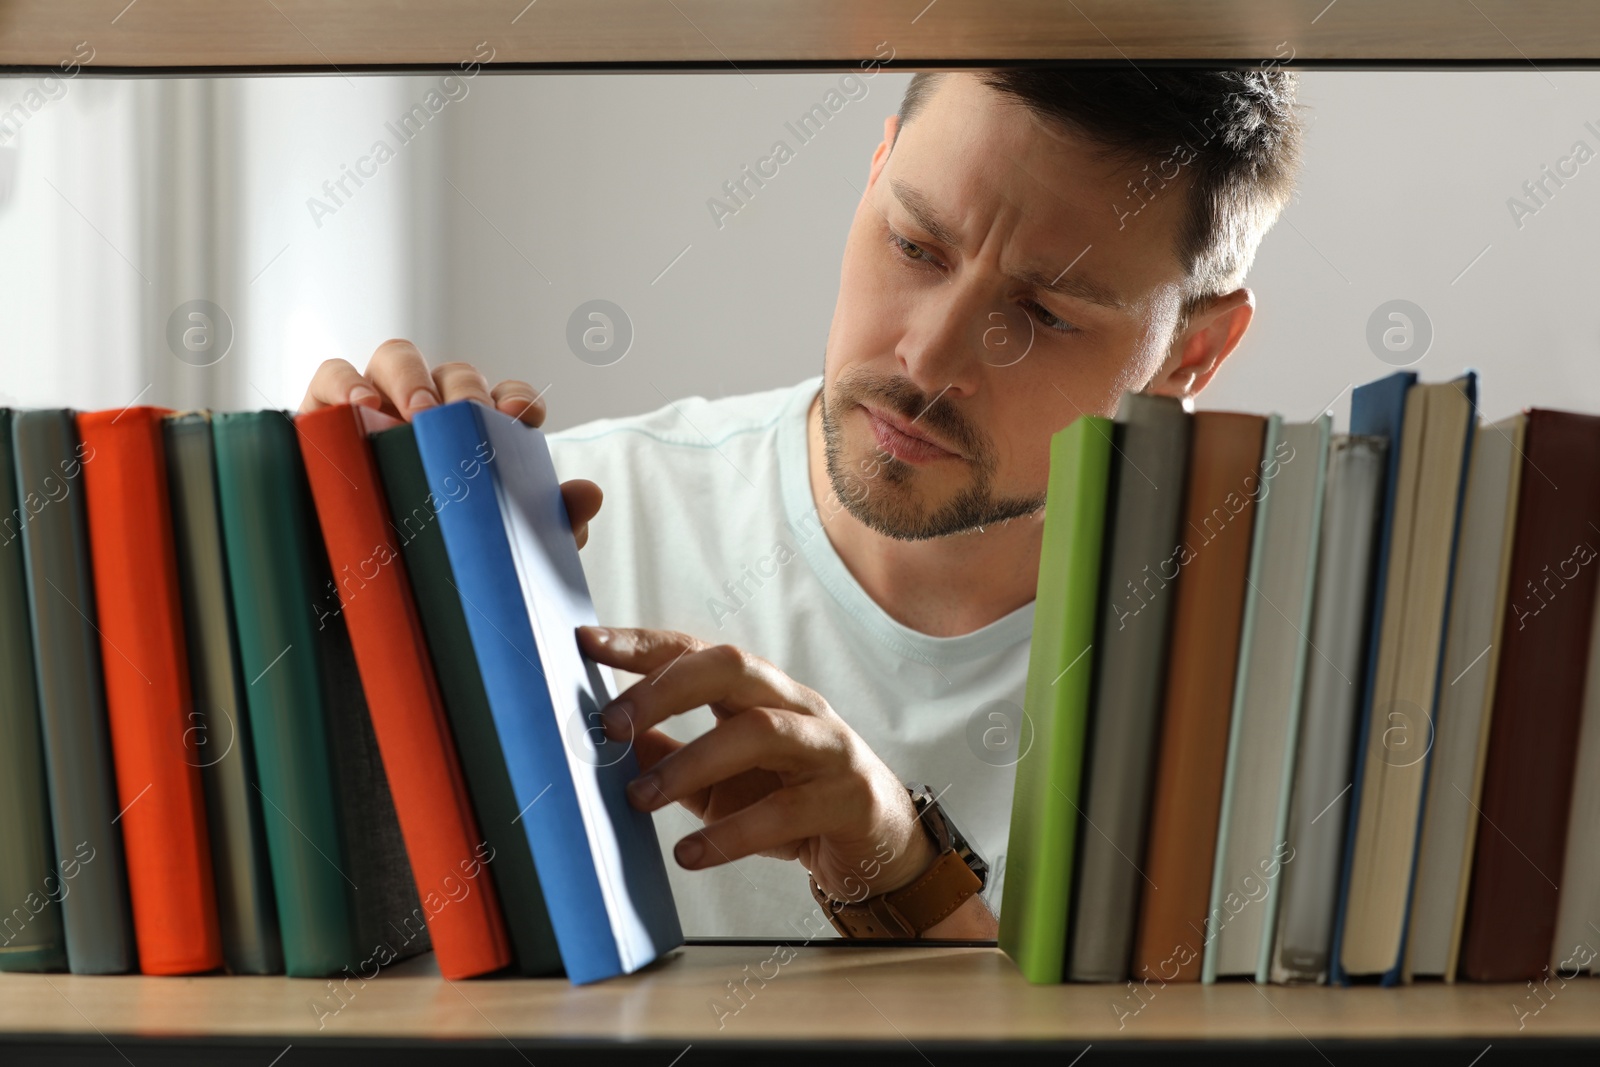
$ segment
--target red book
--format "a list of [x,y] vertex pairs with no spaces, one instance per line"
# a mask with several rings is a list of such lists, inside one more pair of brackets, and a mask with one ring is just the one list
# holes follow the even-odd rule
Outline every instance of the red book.
[[299,415],[295,420],[310,485],[397,816],[441,974],[449,980],[497,971],[511,962],[510,944],[491,878],[484,876],[482,844],[405,567],[390,523],[388,507],[367,434],[399,423],[368,409],[341,405]]
[[223,959],[198,752],[192,731],[190,685],[174,538],[171,526],[162,425],[167,409],[135,407],[77,415],[77,426],[86,451],[82,472],[105,690],[136,941],[141,971],[148,974],[179,975],[218,969]]

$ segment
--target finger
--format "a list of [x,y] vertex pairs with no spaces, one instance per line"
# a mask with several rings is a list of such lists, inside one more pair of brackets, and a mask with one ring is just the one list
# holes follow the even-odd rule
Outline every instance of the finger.
[[666,664],[684,652],[705,646],[704,642],[679,632],[653,629],[582,626],[577,629],[581,650],[597,662],[643,675],[656,666]]
[[646,730],[673,716],[706,705],[718,705],[729,713],[757,707],[774,707],[806,712],[817,711],[808,691],[765,661],[729,645],[717,645],[684,652],[679,658],[664,665],[645,669],[643,678],[623,692],[601,713],[608,735],[615,729],[625,737],[629,728],[636,731]]
[[561,484],[561,493],[577,544],[580,549],[586,544],[589,523],[599,511],[603,498],[601,488],[593,482],[583,479],[573,479]]
[[[652,811],[667,804],[700,794],[711,787],[747,771],[795,772],[814,760],[819,750],[807,745],[808,727],[813,723],[791,712],[767,708],[753,708],[718,723],[714,728],[656,760],[638,777],[626,787],[631,804],[640,810]],[[661,733],[653,729],[645,736]]]
[[642,774],[647,774],[663,760],[685,746],[684,742],[678,741],[659,730],[648,730],[634,738],[634,750]]
[[483,374],[471,364],[460,361],[450,361],[435,367],[432,373],[438,394],[444,403],[467,399],[479,401],[487,406],[493,406],[487,381]]
[[674,848],[674,857],[681,867],[692,870],[714,867],[751,855],[780,849],[794,842],[824,834],[831,828],[832,818],[827,814],[830,807],[830,788],[825,782],[808,782],[778,790],[680,840]]
[[340,359],[324,360],[315,372],[299,410],[303,412],[314,411],[324,407],[347,403],[382,409],[383,399],[367,379],[363,376],[347,361]]
[[418,411],[437,405],[439,400],[434,379],[420,351],[409,340],[391,339],[379,346],[368,363],[367,375],[394,408],[398,416],[408,420]]
[[[641,776],[645,776],[664,759],[668,758],[675,752],[684,747],[684,743],[674,739],[659,730],[649,730],[639,735],[634,742],[634,749],[641,771]],[[676,798],[681,805],[697,818],[703,819],[710,800],[710,789],[706,789]]]
[[538,427],[542,425],[546,415],[546,407],[541,393],[537,393],[528,383],[514,380],[505,380],[496,385],[491,391],[495,407],[502,412],[531,426]]

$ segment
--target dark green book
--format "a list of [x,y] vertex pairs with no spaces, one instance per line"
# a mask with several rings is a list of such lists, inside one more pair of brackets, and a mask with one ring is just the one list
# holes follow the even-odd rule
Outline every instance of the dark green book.
[[62,409],[16,411],[11,420],[33,645],[34,662],[56,858],[55,885],[62,909],[69,967],[76,974],[114,974],[134,969],[136,959],[111,752],[82,487],[82,468],[95,457],[80,445],[73,412]]
[[210,415],[202,411],[169,416],[164,425],[169,487],[189,655],[193,707],[189,714],[189,733],[196,741],[206,800],[211,850],[226,967],[234,974],[281,974],[284,966],[251,738],[218,508]]
[[406,424],[372,435],[371,440],[391,512],[391,519],[411,581],[423,628],[480,827],[494,858],[488,864],[512,940],[515,972],[527,976],[561,975],[562,963],[527,838],[515,821],[519,813],[451,568],[411,426]]
[[1057,983],[1063,976],[1078,821],[1083,750],[1090,698],[1107,491],[1111,463],[1113,424],[1101,416],[1082,415],[1052,438],[1047,500],[1024,707],[1034,737],[1017,763],[998,943],[1030,983]]
[[306,480],[295,429],[287,411],[215,414],[212,421],[219,499],[249,719],[287,973],[292,976],[321,976],[347,968],[358,974],[431,947],[368,715]]
[[68,966],[60,900],[64,891],[54,867],[54,848],[50,838],[51,818],[45,778],[21,528],[24,511],[19,507],[11,433],[12,411],[0,408],[0,971],[62,971]]

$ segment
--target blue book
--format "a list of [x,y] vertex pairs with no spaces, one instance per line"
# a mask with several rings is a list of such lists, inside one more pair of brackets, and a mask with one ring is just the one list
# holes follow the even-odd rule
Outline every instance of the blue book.
[[1332,964],[1334,979],[1343,984],[1360,975],[1378,975],[1386,986],[1403,978],[1407,928],[1441,680],[1454,557],[1459,536],[1460,509],[1476,417],[1476,375],[1470,371],[1457,381],[1416,387],[1414,375],[1398,374],[1356,391],[1352,412],[1352,432],[1388,436],[1391,444],[1378,550],[1363,697]]
[[632,746],[606,739],[597,714],[613,697],[611,670],[582,655],[574,628],[597,622],[544,434],[477,402],[459,401],[421,412],[412,423],[496,729],[565,970],[573,983],[581,984],[636,971],[684,942],[652,817],[629,806],[624,788],[639,772]]

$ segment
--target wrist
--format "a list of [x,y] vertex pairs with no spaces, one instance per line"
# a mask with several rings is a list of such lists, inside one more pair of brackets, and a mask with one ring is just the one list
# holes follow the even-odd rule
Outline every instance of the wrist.
[[927,872],[938,859],[940,852],[932,832],[918,816],[907,794],[903,794],[908,811],[907,824],[902,838],[903,843],[897,851],[895,860],[885,872],[885,876],[873,888],[874,895],[893,892],[913,883]]
[[850,902],[832,898],[812,878],[812,893],[840,934],[853,938],[986,938],[992,934],[993,918],[979,895],[987,883],[988,866],[969,846],[944,813],[935,796],[925,786],[909,786],[904,795],[912,814],[903,824],[903,851],[885,864],[869,895]]

